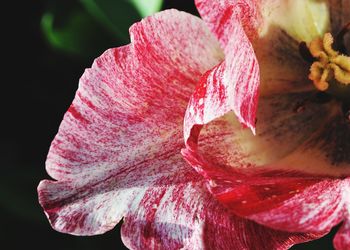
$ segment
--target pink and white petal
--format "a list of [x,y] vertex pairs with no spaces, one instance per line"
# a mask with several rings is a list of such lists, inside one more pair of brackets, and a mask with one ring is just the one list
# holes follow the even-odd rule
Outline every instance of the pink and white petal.
[[223,58],[218,42],[199,18],[174,10],[168,10],[145,19],[130,29],[132,43],[127,46],[106,51],[102,56],[96,59],[91,69],[87,69],[81,78],[75,99],[64,117],[57,135],[51,145],[46,164],[47,173],[59,182],[47,181],[41,182],[38,188],[40,202],[55,229],[72,234],[87,235],[101,233],[112,228],[125,214],[131,199],[142,196],[146,187],[151,186],[159,179],[168,180],[167,186],[173,184],[171,177],[177,167],[180,150],[183,144],[182,133],[182,122],[188,100],[200,76],[219,62]]
[[195,2],[198,10],[202,18],[207,24],[211,31],[216,35],[225,51],[226,52],[230,51],[229,42],[237,26],[237,19],[240,19],[239,23],[244,29],[247,35],[251,38],[255,37],[257,35],[258,29],[261,24],[262,18],[260,9],[261,5],[261,0],[222,0],[218,1],[214,0],[196,0]]
[[346,250],[350,249],[350,221],[349,219],[345,221],[344,221],[341,227],[335,236],[333,242],[334,246],[336,250]]
[[150,188],[147,192],[148,195],[139,200],[134,200],[124,222],[122,229],[122,239],[126,246],[131,249],[226,249],[286,249],[295,244],[320,237],[325,233],[317,234],[296,234],[278,231],[261,226],[251,221],[232,215],[218,203],[213,198],[204,187],[204,181],[198,178],[197,180],[179,185],[168,187],[160,185],[156,188]]
[[236,19],[236,25],[232,32],[232,38],[229,42],[228,47],[230,52],[226,54],[225,61],[206,73],[197,84],[196,89],[189,102],[185,116],[184,127],[184,133],[185,143],[190,144],[188,140],[190,136],[192,128],[196,125],[202,125],[222,116],[231,111],[234,111],[240,123],[248,127],[255,133],[255,120],[258,98],[259,74],[259,69],[253,49],[238,19]]
[[[42,181],[39,186],[39,200],[45,211],[53,228],[59,231],[76,235],[90,235],[101,234],[113,228],[123,217],[128,215],[131,211],[142,209],[135,203],[143,204],[143,201],[150,197],[161,195],[167,190],[171,190],[177,186],[182,186],[195,181],[200,178],[183,160],[180,154],[178,154],[180,146],[174,147],[174,152],[163,152],[163,154],[153,159],[147,159],[136,166],[132,166],[110,173],[102,178],[93,177],[83,181]],[[83,174],[80,178],[86,178]],[[150,213],[154,210],[150,209]]]
[[[103,180],[100,185],[105,186],[112,186],[114,190],[107,193],[101,193],[97,196],[86,192],[93,191],[67,185],[63,187],[58,185],[47,185],[51,190],[46,190],[46,194],[53,200],[48,206],[52,206],[52,210],[48,207],[47,213],[54,216],[52,222],[56,225],[56,229],[62,225],[65,230],[67,222],[71,225],[70,230],[74,230],[76,234],[87,228],[91,230],[98,226],[101,231],[94,233],[100,233],[114,226],[114,222],[119,220],[124,215],[125,219],[122,229],[122,235],[125,245],[131,249],[189,249],[287,249],[292,245],[321,237],[324,234],[295,234],[273,230],[259,225],[251,221],[232,215],[218,203],[213,198],[204,187],[204,180],[183,162],[179,155],[165,157],[169,160],[163,168],[170,167],[161,179],[161,173],[153,171],[146,167],[141,169],[145,170],[134,176],[134,180],[127,178],[130,173],[121,174],[118,184],[115,179]],[[58,202],[68,203],[68,198],[73,205],[62,209],[58,212],[55,208],[59,206]],[[65,198],[57,197],[56,187],[60,189],[60,194],[65,187]],[[101,227],[106,219],[111,223]],[[140,176],[147,176],[147,180],[140,178]],[[94,187],[99,189],[98,184]],[[80,193],[80,198],[76,193]],[[73,211],[74,216],[70,216]],[[106,218],[107,214],[111,218]]]
[[343,222],[340,228],[336,234],[333,240],[333,243],[336,250],[346,250],[350,249],[350,179],[349,177],[344,185],[347,185],[348,189],[346,190],[348,191],[343,193],[344,197],[344,201],[345,199],[347,201],[346,206],[346,211],[347,217]]
[[[329,174],[328,170],[315,175],[313,163],[317,162],[307,158],[306,164],[300,165],[305,169],[300,169],[300,166],[291,166],[292,161],[284,160],[285,152],[293,151],[293,147],[285,147],[284,142],[275,144],[284,149],[281,155],[276,154],[278,159],[282,156],[283,160],[271,166],[274,160],[270,156],[269,148],[265,147],[263,151],[251,150],[251,138],[236,125],[230,128],[225,120],[219,119],[215,121],[219,127],[213,126],[212,133],[207,133],[201,129],[203,125],[213,121],[215,119],[204,119],[208,105],[197,105],[205,103],[205,98],[199,99],[206,95],[206,83],[212,81],[219,70],[215,70],[207,74],[208,81],[202,79],[202,83],[198,88],[199,97],[193,96],[194,100],[201,100],[189,106],[188,112],[191,122],[185,122],[185,139],[188,139],[187,148],[183,152],[186,160],[200,173],[207,179],[209,189],[225,206],[230,208],[232,212],[255,220],[262,224],[283,230],[296,231],[312,231],[317,232],[328,229],[347,218],[345,206],[350,201],[342,196],[346,189],[343,184],[344,180],[322,176],[322,174]],[[284,67],[279,68],[269,65],[275,60],[269,60],[268,54],[279,52],[268,46],[266,52],[259,49],[264,40],[260,38],[253,41],[258,60],[264,60],[269,64],[260,64],[261,74],[262,95],[269,99],[272,94],[290,91],[294,79],[303,84],[296,87],[294,92],[301,93],[307,81],[299,81],[296,76],[306,76],[306,74],[291,74],[291,78],[286,79],[287,84],[283,85],[279,79],[267,79],[274,80],[271,85],[265,78],[275,72],[276,77],[281,76],[288,76],[288,71],[283,71]],[[225,45],[229,38],[220,36],[224,31],[216,32],[222,17],[217,15],[231,15],[229,11],[222,11],[222,5],[233,5],[240,1],[212,1],[212,4],[221,7],[216,9],[211,7],[201,10],[201,1],[197,1],[199,10],[203,17]],[[317,129],[318,119],[311,119],[314,121],[305,128],[310,132],[306,135],[312,135],[312,128]],[[336,176],[343,175],[346,171],[332,169],[331,174]],[[297,133],[295,137],[288,137],[296,146],[299,138]],[[276,34],[276,39],[271,36],[266,43],[280,39]],[[311,175],[305,173],[309,164],[311,164]],[[286,169],[294,168],[297,172],[287,172]],[[224,17],[230,23],[235,19]],[[198,144],[198,136],[201,131],[201,139]],[[305,206],[297,206],[305,200]],[[206,122],[193,122],[197,115],[197,120]],[[227,31],[236,25],[229,25]],[[224,115],[228,109],[223,112],[218,115]],[[266,161],[266,153],[270,161]],[[247,151],[247,141],[250,144]],[[254,168],[262,166],[261,170]],[[272,170],[266,173],[266,168]],[[296,56],[297,62],[301,59]],[[319,197],[324,191],[325,195]],[[275,143],[277,138],[272,138]],[[304,106],[300,110],[304,112]],[[322,114],[319,110],[316,114]],[[259,125],[256,132],[259,133]],[[275,65],[279,66],[277,60]],[[321,118],[313,116],[310,118]],[[283,169],[278,171],[272,169]],[[318,207],[319,202],[323,204]],[[298,65],[306,64],[302,62]]]

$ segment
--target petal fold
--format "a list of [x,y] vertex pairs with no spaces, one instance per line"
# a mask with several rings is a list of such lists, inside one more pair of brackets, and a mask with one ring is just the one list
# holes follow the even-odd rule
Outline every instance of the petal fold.
[[261,2],[260,0],[222,0],[218,1],[212,0],[195,0],[196,5],[199,12],[204,21],[205,21],[210,29],[216,36],[227,53],[229,50],[229,42],[232,37],[237,25],[237,19],[239,20],[239,24],[243,27],[248,37],[252,38],[257,35],[257,30],[262,21],[261,18],[260,8]]
[[244,125],[248,127],[255,133],[255,121],[258,98],[259,74],[259,69],[255,55],[252,47],[242,28],[239,24],[237,19],[237,25],[232,36],[235,37],[229,41],[230,53],[226,54],[225,61],[203,75],[197,86],[195,91],[191,98],[185,115],[184,128],[184,137],[187,144],[191,133],[191,129],[196,125],[202,125],[208,123],[213,120],[224,115],[230,111],[234,111],[239,121]]

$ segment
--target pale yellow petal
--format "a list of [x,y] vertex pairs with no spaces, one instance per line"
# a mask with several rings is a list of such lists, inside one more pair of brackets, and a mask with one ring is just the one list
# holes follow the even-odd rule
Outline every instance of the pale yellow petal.
[[270,1],[264,13],[265,19],[281,28],[298,42],[304,41],[308,43],[317,37],[322,37],[326,32],[330,30],[330,14],[328,1],[324,0],[296,0],[274,1]]

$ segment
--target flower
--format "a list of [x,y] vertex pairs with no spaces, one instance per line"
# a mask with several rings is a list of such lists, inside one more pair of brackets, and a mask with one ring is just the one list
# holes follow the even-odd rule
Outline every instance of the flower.
[[[336,249],[348,249],[350,245],[350,195],[349,122],[343,111],[348,99],[339,94],[339,86],[345,85],[341,78],[335,76],[334,66],[343,66],[331,56],[324,59],[312,52],[311,44],[341,29],[350,19],[350,2],[346,0],[313,1],[239,0],[204,1],[197,0],[196,4],[204,21],[191,15],[174,10],[167,10],[147,18],[131,27],[131,44],[106,51],[82,76],[75,98],[64,118],[48,154],[46,165],[47,172],[56,181],[44,180],[38,186],[39,200],[53,228],[59,231],[76,235],[91,235],[103,233],[111,229],[123,218],[122,239],[126,246],[133,249],[286,249],[294,244],[318,238],[326,234],[335,225],[343,223],[334,240]],[[317,94],[317,85],[321,80],[338,90]],[[344,36],[344,48],[348,50],[349,36]],[[301,59],[311,53],[312,63]],[[316,71],[312,66],[318,59],[321,65]],[[323,52],[322,43],[317,53]],[[327,77],[322,76],[328,70]]]

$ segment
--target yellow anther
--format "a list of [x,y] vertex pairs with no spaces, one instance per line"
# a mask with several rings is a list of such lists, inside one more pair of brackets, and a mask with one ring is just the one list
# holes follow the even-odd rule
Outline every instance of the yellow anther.
[[336,58],[331,58],[331,60],[330,61],[335,64],[339,65],[340,67],[346,71],[350,71],[350,61],[348,56],[340,55],[338,56],[334,57]]
[[328,79],[329,80],[328,78],[330,74],[330,70],[331,69],[328,68],[324,69],[324,70],[321,77],[320,81],[323,82],[327,83]]
[[345,55],[340,55],[339,52],[335,51],[332,47],[334,40],[330,33],[326,33],[323,38],[324,39],[317,38],[312,41],[309,46],[310,53],[318,60],[311,65],[310,70],[309,79],[311,79],[318,90],[323,91],[327,90],[329,87],[329,81],[334,77],[336,81],[342,84],[346,85],[350,84],[350,57]]
[[324,50],[325,50],[329,57],[336,57],[338,54],[338,52],[334,51],[332,47],[332,45],[334,41],[333,37],[330,33],[326,33],[324,36],[323,43]]
[[325,70],[324,67],[321,62],[315,62],[311,65],[309,79],[311,79],[313,82],[316,88],[320,90],[320,91],[324,91],[328,89],[329,85],[327,81],[327,80],[329,73],[329,69]]
[[336,80],[346,85],[350,84],[350,71],[346,71],[342,69],[337,65],[332,63],[331,65],[330,63],[330,67],[333,69],[335,78]]

